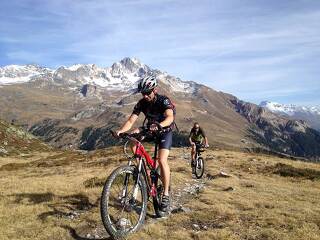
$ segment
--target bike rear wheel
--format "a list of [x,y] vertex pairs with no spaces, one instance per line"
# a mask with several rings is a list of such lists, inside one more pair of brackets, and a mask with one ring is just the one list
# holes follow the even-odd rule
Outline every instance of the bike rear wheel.
[[198,157],[195,162],[196,163],[194,167],[196,177],[199,179],[203,176],[204,170],[204,161],[202,157]]
[[160,173],[160,169],[158,168],[156,173],[157,175],[157,181],[156,188],[157,192],[156,196],[153,197],[153,204],[156,217],[161,217],[162,215],[161,210],[160,212],[160,208],[162,197],[162,193],[163,195],[164,187],[161,178]]
[[102,192],[101,201],[101,216],[104,226],[109,234],[115,239],[120,239],[133,232],[138,230],[143,225],[147,210],[147,188],[145,180],[140,174],[138,184],[136,184],[138,175],[138,169],[134,166],[121,166],[112,172],[106,181]]

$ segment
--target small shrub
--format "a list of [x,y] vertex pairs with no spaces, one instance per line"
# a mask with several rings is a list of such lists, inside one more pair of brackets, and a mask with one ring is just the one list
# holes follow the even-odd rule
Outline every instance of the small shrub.
[[296,168],[286,164],[281,163],[277,163],[274,167],[274,169],[273,173],[281,176],[286,177],[303,178],[313,180],[320,180],[320,171],[314,170],[315,169],[301,168]]

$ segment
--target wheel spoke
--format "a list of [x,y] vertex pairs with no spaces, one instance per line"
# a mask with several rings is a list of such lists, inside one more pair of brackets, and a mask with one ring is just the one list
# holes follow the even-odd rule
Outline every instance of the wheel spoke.
[[[101,199],[102,209],[106,209],[102,212],[102,216],[103,222],[107,230],[111,235],[116,233],[118,234],[125,235],[134,230],[142,223],[145,217],[146,211],[147,199],[147,195],[145,183],[141,186],[141,180],[140,180],[136,190],[137,192],[135,200],[133,197],[136,186],[136,179],[135,172],[133,167],[126,166],[118,169],[119,172],[113,173],[113,175],[108,186],[107,191],[103,190],[109,194],[104,197],[104,194]],[[144,186],[144,189],[141,187]],[[125,192],[125,195],[122,194]]]

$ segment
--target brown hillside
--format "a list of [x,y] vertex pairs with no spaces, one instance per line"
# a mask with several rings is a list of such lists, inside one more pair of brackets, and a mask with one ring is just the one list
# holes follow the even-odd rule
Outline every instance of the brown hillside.
[[[303,239],[316,240],[320,238],[320,205],[318,200],[320,193],[320,168],[318,164],[295,161],[258,154],[252,154],[229,151],[213,151],[209,150],[204,153],[206,164],[205,178],[201,181],[193,180],[188,162],[189,149],[172,149],[169,161],[172,172],[172,192],[175,197],[183,194],[183,198],[176,198],[176,204],[183,206],[166,219],[155,221],[152,217],[153,212],[150,205],[146,226],[128,239],[233,239],[237,240],[244,239],[258,240],[265,239],[298,240]],[[125,163],[119,148],[110,148],[90,153],[76,152],[38,152],[27,157],[5,157],[0,160],[0,195],[1,226],[0,239],[32,240],[61,239],[110,239],[102,226],[99,208],[99,202],[103,182],[114,168]],[[227,179],[221,176],[222,170],[231,176]],[[191,193],[188,189],[193,185],[199,190]]]

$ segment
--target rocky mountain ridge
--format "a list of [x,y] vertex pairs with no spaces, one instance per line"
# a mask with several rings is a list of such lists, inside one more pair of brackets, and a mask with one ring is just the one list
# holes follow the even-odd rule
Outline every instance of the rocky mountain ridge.
[[231,101],[234,104],[236,111],[245,117],[253,125],[249,128],[250,136],[263,146],[267,147],[269,150],[290,155],[303,157],[317,159],[320,154],[320,133],[312,128],[303,120],[294,120],[279,116],[263,107],[260,107],[254,104],[248,103],[235,99]]
[[[176,121],[180,131],[175,134],[175,145],[187,145],[187,137],[193,122],[198,121],[206,131],[211,145],[218,147],[249,149],[261,148],[312,159],[318,159],[320,155],[318,151],[312,151],[309,147],[318,147],[320,140],[317,134],[304,122],[288,119],[288,117],[280,116],[254,104],[246,103],[229,94],[217,91],[195,82],[185,81],[158,70],[149,67],[136,59],[126,58],[108,68],[100,68],[94,65],[74,65],[70,67],[61,67],[56,70],[34,75],[28,81],[21,83],[2,84],[0,88],[0,101],[4,106],[0,111],[0,117],[9,121],[16,120],[32,133],[54,146],[61,148],[78,148],[88,150],[105,147],[114,143],[109,134],[109,129],[119,127],[129,116],[135,103],[141,98],[141,94],[135,94],[136,83],[142,76],[153,74],[159,81],[159,93],[169,96],[176,106],[177,110]],[[140,121],[137,125],[143,121],[143,117],[140,117]],[[306,139],[307,147],[302,139]]]
[[282,104],[274,102],[267,101],[263,101],[258,105],[280,115],[288,117],[291,119],[303,120],[307,122],[311,127],[320,131],[320,107],[314,106],[299,106],[291,104]]
[[194,83],[186,82],[160,71],[151,69],[146,65],[142,63],[136,58],[125,58],[120,61],[115,63],[110,67],[101,68],[94,64],[76,64],[68,67],[62,66],[55,70],[35,65],[26,65],[22,66],[16,65],[11,65],[0,68],[0,85],[5,85],[32,82],[36,81],[38,84],[42,79],[42,83],[67,86],[71,89],[75,89],[75,87],[82,87],[85,85],[90,86],[90,85],[110,91],[126,91],[134,89],[136,86],[138,81],[146,74],[152,74],[157,76],[160,81],[167,83],[172,90],[177,92],[192,91]]

